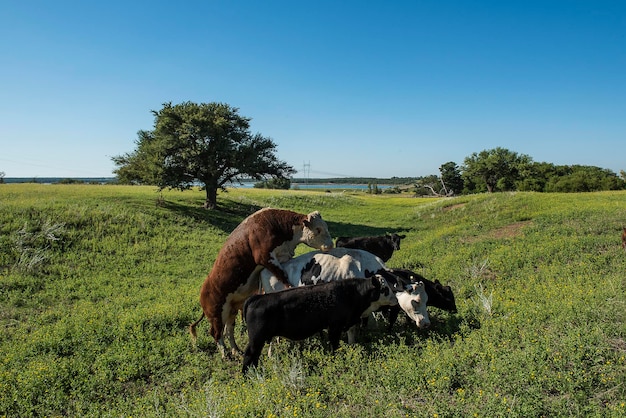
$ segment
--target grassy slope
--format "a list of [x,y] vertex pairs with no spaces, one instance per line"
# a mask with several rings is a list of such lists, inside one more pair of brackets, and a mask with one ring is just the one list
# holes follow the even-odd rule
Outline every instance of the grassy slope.
[[[619,235],[626,218],[626,193],[562,194],[496,194],[433,200],[393,196],[292,191],[235,190],[220,196],[221,212],[199,210],[204,195],[200,192],[166,192],[161,206],[153,189],[115,186],[3,185],[0,194],[0,416],[54,415],[141,416],[365,416],[370,415],[407,416],[496,416],[620,415],[626,413],[626,255],[620,247]],[[460,313],[453,315],[432,309],[433,329],[423,333],[400,321],[391,334],[383,332],[384,323],[375,324],[356,346],[344,346],[331,357],[320,339],[312,339],[302,344],[282,343],[273,359],[263,358],[259,374],[241,377],[239,361],[221,362],[203,322],[197,350],[190,343],[186,326],[199,315],[198,290],[228,232],[248,213],[266,205],[305,212],[320,209],[333,235],[365,235],[401,231],[408,235],[388,265],[409,268],[453,286]],[[238,326],[238,340],[245,345],[244,327]]]

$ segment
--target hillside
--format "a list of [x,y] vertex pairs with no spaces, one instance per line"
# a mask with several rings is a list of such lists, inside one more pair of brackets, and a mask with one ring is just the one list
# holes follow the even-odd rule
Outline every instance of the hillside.
[[[508,193],[441,199],[416,199],[408,196],[238,189],[219,195],[220,211],[203,211],[204,193],[199,191],[155,193],[154,188],[122,186],[7,184],[0,187],[0,416],[391,416],[620,416],[626,414],[626,256],[619,237],[626,222],[626,192],[575,194]],[[199,326],[198,347],[192,345],[186,327],[199,316],[198,291],[227,235],[248,214],[265,205],[304,212],[320,210],[333,236],[372,235],[398,231],[408,235],[387,265],[404,267],[453,287],[459,311],[457,315],[431,308],[432,329],[420,332],[402,318],[389,333],[383,318],[373,321],[354,346],[343,345],[333,357],[325,339],[313,338],[297,345],[283,340],[275,349],[273,358],[262,357],[259,371],[242,377],[240,359],[222,362],[204,322]],[[245,327],[238,321],[237,340],[245,347]],[[300,245],[298,254],[310,250]]]

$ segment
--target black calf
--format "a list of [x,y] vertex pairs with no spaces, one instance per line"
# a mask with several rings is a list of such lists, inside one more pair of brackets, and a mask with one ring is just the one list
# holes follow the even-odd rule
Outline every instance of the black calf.
[[294,340],[301,340],[309,337],[324,329],[328,329],[330,343],[333,350],[338,348],[341,332],[357,324],[362,314],[381,297],[381,282],[375,276],[365,279],[347,279],[310,286],[297,287],[278,292],[252,296],[245,303],[243,312],[247,323],[249,341],[245,351],[242,370],[245,374],[249,366],[257,366],[264,344],[274,337],[279,336]]

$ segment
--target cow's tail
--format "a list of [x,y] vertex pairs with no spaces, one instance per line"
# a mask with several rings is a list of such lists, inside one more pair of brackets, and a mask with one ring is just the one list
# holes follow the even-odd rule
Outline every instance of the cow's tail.
[[205,316],[204,312],[202,312],[202,314],[199,319],[191,324],[190,323],[189,330],[190,334],[192,338],[194,344],[196,344],[197,339],[197,335],[196,328],[199,323]]

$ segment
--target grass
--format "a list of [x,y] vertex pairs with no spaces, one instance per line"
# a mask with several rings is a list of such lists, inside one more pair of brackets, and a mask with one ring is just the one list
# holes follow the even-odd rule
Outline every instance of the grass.
[[[202,211],[203,192],[163,192],[163,202],[152,187],[23,184],[0,186],[0,416],[310,416],[314,417],[391,416],[624,416],[626,412],[626,255],[620,245],[621,228],[626,221],[626,192],[578,194],[511,193],[428,199],[349,192],[337,193],[235,189],[219,196],[220,211]],[[204,321],[199,328],[198,347],[192,346],[186,327],[199,316],[198,291],[227,235],[248,214],[265,205],[305,212],[320,210],[334,237],[402,232],[408,235],[387,265],[411,269],[453,287],[459,311],[456,315],[431,309],[432,328],[424,333],[402,319],[389,334],[382,319],[373,323],[356,346],[343,345],[333,357],[325,339],[313,338],[302,343],[280,342],[271,359],[263,355],[260,368],[246,376],[240,375],[241,359],[222,362]],[[246,343],[245,327],[238,321],[236,338],[242,347]],[[310,250],[300,245],[298,254]]]

